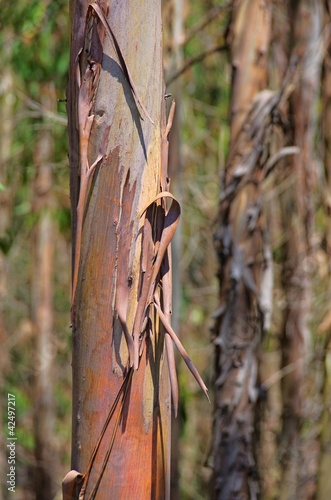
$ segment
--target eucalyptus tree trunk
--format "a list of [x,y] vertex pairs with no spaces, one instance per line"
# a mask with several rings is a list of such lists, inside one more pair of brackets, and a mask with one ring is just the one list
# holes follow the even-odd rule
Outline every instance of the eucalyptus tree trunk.
[[[72,309],[73,347],[73,412],[72,467],[84,476],[76,475],[76,494],[80,489],[80,498],[117,499],[169,499],[170,457],[170,428],[171,402],[164,334],[155,311],[151,310],[144,327],[135,330],[143,301],[152,257],[141,250],[150,244],[146,230],[150,227],[156,251],[161,238],[158,226],[162,217],[160,199],[151,217],[151,204],[161,189],[165,191],[167,180],[160,167],[164,167],[165,107],[162,59],[161,5],[157,0],[138,2],[131,0],[124,3],[110,0],[89,6],[89,2],[71,0],[70,5],[71,23],[70,73],[68,90],[69,152],[71,179],[72,228],[75,237],[73,243],[73,298]],[[136,335],[133,347],[131,333],[134,329]]]
[[[319,440],[320,440],[320,449],[318,465],[316,500],[322,500],[327,497],[331,489],[331,476],[330,472],[331,468],[331,348],[330,344],[331,336],[331,313],[329,309],[325,318],[319,326],[319,333],[323,335],[325,339],[323,343],[324,347],[324,372],[322,392],[322,409]],[[322,127],[324,148],[323,149],[323,155],[325,174],[324,201],[325,219],[326,231],[325,242],[329,265],[329,273],[328,277],[330,280],[331,230],[331,223],[330,219],[331,211],[331,46],[330,31],[331,27],[330,20],[330,7],[324,11],[325,21],[325,27],[328,34],[328,38],[325,50],[323,65],[322,92]],[[330,299],[331,288],[329,284],[328,291],[328,296]]]
[[[56,470],[56,461],[53,435],[54,437],[55,410],[53,393],[55,346],[53,338],[54,318],[53,289],[53,260],[55,241],[55,222],[52,215],[53,203],[52,197],[53,175],[52,170],[54,141],[51,126],[44,123],[36,143],[34,158],[36,172],[33,187],[33,208],[37,221],[33,230],[32,267],[32,321],[34,329],[35,341],[34,366],[35,372],[34,395],[34,423],[35,445],[35,491],[37,500],[45,500],[53,496],[55,485],[54,478]],[[41,104],[47,109],[52,110],[56,101],[55,90],[53,84],[46,84],[41,87]]]
[[251,1],[233,2],[233,13],[229,39],[232,69],[231,132],[229,152],[223,177],[215,238],[216,249],[219,261],[220,307],[216,313],[215,338],[216,365],[214,431],[214,471],[212,485],[212,498],[222,500],[239,499],[256,499],[259,495],[259,483],[255,456],[254,421],[257,396],[258,354],[263,331],[268,325],[270,313],[270,294],[272,286],[272,268],[265,221],[262,208],[262,182],[267,173],[267,158],[263,154],[264,145],[268,136],[272,114],[279,102],[280,94],[265,90],[267,83],[267,60],[271,19],[270,4],[255,0]]
[[294,53],[298,60],[298,75],[293,93],[290,100],[290,128],[287,139],[299,147],[299,152],[286,165],[285,176],[291,175],[293,180],[281,197],[282,223],[284,235],[283,272],[282,276],[286,302],[281,338],[282,370],[287,373],[282,379],[281,387],[283,404],[282,427],[280,438],[279,456],[282,472],[279,487],[279,496],[281,500],[299,498],[311,498],[308,478],[312,454],[303,453],[304,448],[309,447],[303,440],[302,431],[306,386],[309,376],[310,337],[309,322],[312,298],[311,274],[313,254],[312,238],[314,229],[314,201],[313,197],[316,175],[314,171],[314,141],[316,130],[315,115],[320,82],[321,56],[320,44],[322,3],[314,0],[301,0],[287,3],[290,26],[289,57]]

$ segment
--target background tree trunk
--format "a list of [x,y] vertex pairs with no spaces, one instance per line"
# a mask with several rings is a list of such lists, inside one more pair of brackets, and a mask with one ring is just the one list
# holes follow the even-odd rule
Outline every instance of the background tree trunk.
[[[79,145],[79,117],[87,108],[89,116],[95,115],[88,143],[88,162],[90,167],[101,152],[102,158],[94,173],[85,205],[78,278],[73,311],[73,417],[72,468],[85,473],[109,411],[128,372],[128,352],[123,333],[123,323],[118,319],[124,309],[124,320],[131,335],[141,288],[141,253],[144,211],[159,191],[161,182],[161,139],[165,126],[165,106],[162,62],[161,7],[157,0],[137,3],[132,0],[124,4],[113,1],[101,2],[101,6],[115,35],[140,96],[154,122],[154,127],[138,107],[111,41],[99,19],[85,1],[71,3],[71,56],[68,98],[69,136],[69,155],[71,171],[72,232],[76,235],[80,168],[82,160],[82,140]],[[101,479],[97,499],[169,498],[170,474],[170,420],[171,406],[167,362],[164,352],[164,337],[154,314],[152,329],[153,335],[147,339],[138,370],[133,373],[109,460],[105,459],[119,414],[117,409],[102,440],[87,483],[86,499]],[[91,85],[84,96],[82,88],[91,74]],[[80,88],[76,78],[78,61],[82,84]],[[72,246],[76,260],[78,237]],[[104,460],[107,464],[102,477],[100,473]]]
[[[14,126],[13,108],[14,106],[14,97],[12,89],[13,83],[12,67],[7,63],[10,57],[11,47],[10,43],[11,29],[3,29],[3,36],[5,41],[4,45],[3,58],[4,64],[1,77],[0,104],[1,115],[0,130],[0,236],[2,244],[0,250],[0,304],[2,305],[5,298],[8,292],[8,274],[6,262],[6,255],[8,240],[8,231],[10,227],[10,223],[13,199],[12,201],[11,187],[8,182],[9,176],[9,161],[12,149]],[[9,363],[9,358],[7,350],[5,348],[8,338],[8,336],[3,319],[3,305],[0,310],[0,342],[2,347],[0,355],[0,393],[2,394],[4,383],[4,376]],[[0,470],[6,470],[7,459],[5,453],[6,449],[6,444],[2,435],[1,439],[0,462]],[[3,422],[3,406],[0,404],[0,421]],[[0,488],[0,500],[3,500],[2,488]]]
[[[170,0],[167,2],[162,2],[165,36],[169,46],[164,48],[165,71],[165,80],[171,74],[176,72],[182,65],[183,59],[184,19],[184,0]],[[178,80],[166,88],[166,94],[171,93],[171,99],[167,98],[169,103],[173,98],[176,103],[176,111],[170,135],[169,150],[169,176],[171,180],[171,186],[173,194],[180,200],[182,199],[183,186],[182,185],[182,166],[181,137],[180,133],[182,121],[181,89],[182,83]],[[175,331],[180,333],[180,315],[182,295],[182,271],[181,267],[182,247],[182,219],[171,243],[172,252],[173,276],[173,299],[172,324]],[[179,447],[181,426],[181,408],[179,408],[179,414],[176,419],[173,414],[171,425],[171,500],[179,500],[180,496],[180,474],[179,459],[180,451]]]
[[[37,500],[47,500],[54,495],[54,478],[56,470],[56,463],[53,437],[55,416],[54,411],[53,385],[54,375],[55,344],[52,338],[54,322],[53,293],[53,260],[55,236],[55,225],[52,215],[52,181],[53,139],[51,127],[45,125],[40,132],[39,137],[35,150],[35,166],[36,170],[33,188],[33,210],[37,220],[33,233],[33,244],[32,253],[33,257],[32,294],[32,321],[35,338],[35,346],[34,367],[35,371],[34,406],[35,458],[36,462],[35,475],[35,491]],[[42,86],[41,93],[41,103],[46,109],[53,110],[56,101],[54,85],[50,84]]]
[[284,172],[286,176],[293,174],[293,180],[281,197],[282,222],[285,240],[284,247],[283,285],[286,299],[286,307],[281,338],[282,371],[292,367],[282,379],[283,420],[280,441],[280,459],[282,470],[279,487],[280,491],[279,499],[311,498],[313,482],[309,484],[310,468],[309,463],[314,448],[305,442],[304,446],[311,449],[310,457],[303,453],[302,428],[304,416],[304,403],[308,379],[307,375],[311,344],[309,324],[312,295],[311,274],[312,270],[314,219],[315,213],[313,195],[316,178],[314,170],[314,141],[316,129],[315,113],[319,89],[322,52],[319,47],[321,34],[321,4],[312,0],[291,1],[288,13],[291,24],[290,31],[289,58],[294,53],[298,58],[298,80],[290,100],[290,129],[287,139],[300,148],[300,152],[294,156]]
[[262,212],[261,185],[263,178],[263,163],[262,152],[273,105],[274,93],[258,93],[267,86],[267,56],[271,23],[270,5],[256,0],[250,1],[234,2],[232,22],[229,29],[232,72],[231,125],[230,148],[220,194],[220,204],[215,241],[219,261],[220,307],[216,314],[216,366],[214,430],[214,472],[212,485],[213,491],[212,498],[225,500],[233,498],[254,499],[259,496],[259,483],[256,464],[254,440],[254,420],[257,395],[258,355],[263,329],[271,313],[260,302],[260,297],[270,306],[269,294],[271,277],[264,217]]
[[[324,19],[325,48],[323,65],[322,86],[322,107],[323,111],[322,118],[323,160],[324,164],[325,182],[323,190],[323,201],[325,217],[325,236],[324,240],[328,271],[327,275],[328,283],[328,288],[327,295],[329,304],[331,296],[330,276],[331,268],[330,264],[331,246],[331,221],[330,217],[331,213],[331,55],[330,2],[325,2]],[[326,315],[319,326],[318,331],[323,337],[322,345],[324,350],[322,358],[324,366],[322,393],[322,408],[319,439],[320,441],[320,450],[318,463],[317,480],[316,500],[322,500],[328,497],[331,487],[331,396],[331,350],[330,346],[331,334],[331,313],[328,307]]]

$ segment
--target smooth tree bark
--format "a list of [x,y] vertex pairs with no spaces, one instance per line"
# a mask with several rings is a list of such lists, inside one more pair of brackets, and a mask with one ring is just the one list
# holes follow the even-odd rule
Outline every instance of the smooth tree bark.
[[[33,211],[36,217],[36,223],[33,230],[32,251],[32,280],[31,307],[35,341],[34,366],[35,373],[34,390],[34,418],[35,458],[36,462],[35,469],[34,487],[37,500],[47,500],[55,494],[55,485],[56,461],[54,435],[55,413],[53,390],[54,374],[55,344],[53,337],[54,321],[53,289],[54,281],[53,269],[54,265],[55,227],[55,221],[52,215],[53,203],[52,197],[53,177],[52,169],[54,141],[52,129],[50,124],[44,123],[36,143],[34,156],[35,168],[35,177],[33,185]],[[44,84],[41,88],[41,104],[47,109],[52,110],[57,100],[53,84]]]
[[314,449],[303,440],[302,427],[305,416],[304,403],[307,392],[307,386],[311,345],[309,324],[312,300],[312,287],[311,278],[313,254],[313,241],[315,210],[314,197],[314,187],[316,183],[316,175],[314,171],[314,142],[316,130],[316,106],[319,93],[322,52],[320,48],[322,4],[311,0],[291,1],[287,6],[290,23],[289,58],[295,56],[298,62],[298,71],[294,90],[290,100],[289,113],[289,128],[287,140],[299,147],[299,153],[291,158],[285,165],[284,175],[292,180],[280,198],[284,237],[283,256],[284,261],[282,278],[285,295],[286,305],[280,342],[282,355],[281,368],[286,374],[281,381],[283,411],[279,450],[281,469],[279,492],[279,499],[311,498],[314,481],[308,479],[315,475],[313,452],[309,454],[304,453],[304,448]]
[[73,294],[71,312],[73,332],[73,413],[72,470],[63,483],[64,498],[72,498],[72,486],[81,499],[169,498],[170,474],[170,446],[171,388],[174,409],[177,413],[178,397],[172,342],[172,338],[205,392],[205,387],[170,326],[171,302],[171,255],[168,247],[179,221],[180,210],[178,202],[168,192],[167,162],[168,146],[167,138],[174,108],[166,127],[162,55],[161,4],[156,0],[137,3],[132,0],[123,4],[112,0],[98,3],[71,1],[71,21],[70,71],[68,93],[69,145],[73,242]]
[[272,282],[271,255],[267,237],[267,229],[262,207],[262,182],[272,168],[265,153],[272,116],[282,95],[265,90],[267,83],[267,58],[270,33],[271,5],[257,0],[251,1],[233,2],[232,21],[228,31],[232,69],[231,130],[230,147],[222,182],[215,240],[219,263],[220,307],[214,315],[216,319],[214,340],[216,377],[215,385],[214,441],[213,446],[214,468],[211,497],[222,500],[258,498],[260,488],[255,453],[254,422],[257,397],[258,356],[263,330],[269,326]]

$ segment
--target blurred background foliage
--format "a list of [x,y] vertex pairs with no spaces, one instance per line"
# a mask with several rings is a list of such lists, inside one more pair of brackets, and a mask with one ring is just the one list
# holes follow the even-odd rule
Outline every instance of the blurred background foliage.
[[[0,29],[0,260],[0,383],[2,395],[2,441],[7,437],[7,393],[16,395],[17,483],[15,500],[34,499],[33,472],[35,466],[34,397],[33,380],[39,363],[34,356],[34,328],[32,322],[32,248],[33,230],[42,214],[34,208],[35,158],[40,131],[48,129],[52,138],[52,160],[51,213],[55,231],[53,268],[54,324],[52,336],[54,359],[54,435],[48,436],[55,449],[54,477],[57,492],[55,498],[60,498],[61,481],[70,466],[71,410],[71,338],[70,321],[71,273],[69,174],[65,101],[69,53],[69,9],[67,0],[19,0],[15,3],[3,0],[1,4]],[[225,46],[231,4],[221,0],[194,1],[184,0],[181,4],[181,26],[177,42],[174,36],[175,1],[167,0],[162,3],[164,22],[164,60],[166,80],[170,80],[188,62],[186,70],[166,88],[177,98],[178,131],[171,130],[170,145],[178,139],[181,153],[171,153],[176,160],[171,175],[182,206],[181,238],[178,255],[181,287],[177,309],[180,336],[192,359],[210,388],[213,381],[213,349],[210,339],[211,317],[218,306],[217,267],[213,241],[219,196],[220,175],[228,151],[231,74],[228,53],[221,48]],[[209,455],[212,438],[212,406],[208,406],[195,382],[179,360],[180,414],[177,424],[179,457],[180,497],[184,500],[206,499],[210,475]],[[319,382],[312,382],[313,391],[324,383],[321,368],[325,341],[315,330],[328,310],[329,292],[329,259],[322,245],[317,245],[314,273],[314,314],[312,318],[313,343],[317,345],[314,373]],[[274,310],[271,330],[264,340],[268,372],[277,371],[278,342],[284,298],[280,282],[276,280],[273,300]],[[276,268],[281,265],[283,236],[277,223],[273,222],[272,241],[273,255]],[[325,215],[320,202],[316,214],[316,238],[322,242],[325,234]],[[320,409],[311,398],[308,402],[310,418],[305,421],[309,432],[318,432],[311,422],[318,420]],[[52,89],[53,101],[50,107],[43,105],[44,86]],[[275,190],[283,188],[280,183],[276,187],[272,185],[268,194],[271,207]],[[6,453],[3,445],[0,460],[1,469],[6,470]],[[9,494],[2,484],[1,500]],[[200,54],[202,59],[196,64],[189,63]]]
[[[71,332],[69,326],[71,275],[69,173],[67,154],[66,113],[65,104],[56,100],[65,98],[69,57],[69,8],[66,0],[40,2],[23,0],[16,3],[4,1],[1,5],[0,28],[0,49],[2,65],[0,72],[1,146],[0,173],[1,190],[0,213],[0,277],[0,286],[1,378],[3,434],[2,439],[7,435],[7,393],[16,395],[17,477],[16,498],[34,498],[33,477],[35,464],[34,409],[36,400],[33,383],[39,362],[35,355],[32,315],[33,249],[33,230],[41,216],[41,210],[34,208],[34,186],[36,171],[37,146],[41,131],[48,130],[52,138],[52,158],[46,160],[51,163],[52,179],[52,204],[51,213],[56,234],[53,265],[54,325],[52,340],[55,359],[54,388],[49,388],[54,394],[55,433],[48,439],[54,442],[57,459],[54,469],[57,488],[60,492],[61,478],[70,464],[71,412]],[[54,89],[52,107],[44,107],[42,95],[47,84]],[[6,456],[2,456],[1,470],[7,470]],[[2,498],[6,498],[8,485],[2,484]],[[2,454],[6,455],[6,448],[2,446]]]

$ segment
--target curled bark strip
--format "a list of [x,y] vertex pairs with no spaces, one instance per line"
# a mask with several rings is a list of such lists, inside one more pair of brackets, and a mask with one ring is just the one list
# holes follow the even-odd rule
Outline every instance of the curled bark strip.
[[[171,252],[169,247],[166,254],[161,268],[162,278],[163,300],[163,305],[164,313],[169,323],[171,322],[170,315],[171,317],[172,303],[172,295]],[[165,343],[167,355],[167,359],[168,367],[171,389],[173,405],[175,417],[177,417],[178,409],[178,402],[179,398],[178,391],[178,385],[173,344],[170,334],[165,334]],[[162,271],[165,266],[166,270]]]
[[[169,198],[176,202],[179,205],[179,203],[176,199],[170,192],[166,191],[161,191],[147,206],[142,212],[141,215],[142,217],[144,214],[150,206],[151,206],[157,201],[164,198]],[[180,207],[179,207],[179,211],[180,211]]]
[[97,165],[104,157],[100,154],[97,158],[97,160],[93,163],[91,167],[87,167],[85,174],[81,173],[81,182],[79,199],[77,207],[77,218],[76,241],[76,247],[74,268],[73,285],[72,295],[71,312],[71,321],[72,319],[74,302],[78,278],[79,263],[80,259],[81,242],[83,223],[83,216],[88,190],[89,181]]
[[169,113],[168,120],[165,130],[161,137],[161,191],[169,191],[169,183],[170,181],[168,177],[168,157],[169,147],[168,136],[172,127],[174,117],[175,109],[176,103],[175,105],[175,100],[173,100],[171,106]]
[[159,200],[165,198],[171,198],[172,202],[171,206],[166,216],[158,250],[153,268],[150,292],[149,295],[149,303],[152,299],[154,290],[155,281],[160,269],[163,258],[168,247],[172,239],[178,225],[181,211],[179,203],[176,199],[171,193],[165,191],[158,194],[148,206],[144,210],[142,214],[143,215],[149,207]]
[[[152,277],[152,286],[155,281],[160,269],[164,255],[173,237],[179,222],[180,212],[180,206],[177,200],[173,196],[172,198],[173,200],[170,208],[165,218],[164,225],[156,258],[154,265]],[[164,197],[167,193],[165,192],[161,194],[160,198]]]
[[208,401],[210,401],[208,394],[208,390],[201,377],[190,358],[189,357],[187,352],[181,343],[162,310],[160,306],[159,299],[156,293],[154,299],[154,304],[159,315],[160,319],[164,326],[167,332],[171,337],[187,366],[197,381],[204,393]]
[[62,500],[71,500],[73,499],[74,491],[75,487],[79,481],[80,480],[82,479],[83,475],[77,471],[75,470],[70,470],[72,471],[68,472],[62,482]]
[[[164,218],[163,226],[152,272],[147,299],[146,309],[153,300],[162,322],[166,331],[165,341],[167,350],[169,374],[175,415],[177,415],[178,405],[178,387],[172,340],[178,349],[189,369],[199,384],[209,401],[209,397],[207,392],[207,388],[184,348],[170,325],[171,303],[171,268],[169,246],[179,222],[180,212],[180,206],[178,202],[171,193],[167,191],[163,191],[157,195],[143,212],[142,215],[153,206],[159,200],[163,201],[169,197],[172,201],[171,205]],[[161,278],[163,290],[163,300],[165,312],[162,311],[156,290],[157,280],[162,264],[165,265],[165,258],[167,261],[167,269]]]
[[139,360],[141,349],[138,344],[142,342],[140,338],[141,332],[144,330],[143,325],[148,316],[148,312],[146,307],[153,268],[153,261],[154,251],[152,226],[153,222],[154,207],[150,205],[147,210],[143,228],[141,264],[140,287],[139,297],[135,317],[133,330],[134,354],[134,368],[137,369],[139,364]]
[[[157,281],[157,277],[165,254],[178,225],[180,214],[180,206],[178,202],[171,193],[165,191],[158,194],[152,201],[143,211],[141,217],[146,213],[143,235],[142,260],[142,277],[141,294],[138,303],[133,331],[134,355],[134,359],[133,366],[136,371],[139,365],[139,347],[142,324],[147,313],[147,309],[152,301]],[[154,262],[152,263],[153,250],[152,231],[152,226],[155,215],[154,211],[156,202],[165,198],[172,198],[172,203],[167,215],[163,218],[163,227],[160,227],[160,222],[156,229],[159,231],[160,235]]]
[[170,381],[171,390],[174,412],[176,418],[178,414],[178,405],[179,399],[178,384],[176,368],[175,358],[172,337],[166,329],[165,342],[167,357],[168,369]]
[[110,27],[105,15],[103,11],[100,6],[96,3],[91,3],[90,5],[94,10],[102,23],[108,35],[114,44],[115,50],[119,59],[121,66],[123,72],[129,83],[131,89],[137,101],[141,107],[144,113],[150,122],[154,125],[154,123],[143,104],[138,94],[137,90],[125,61],[122,53],[116,38],[111,28]]

